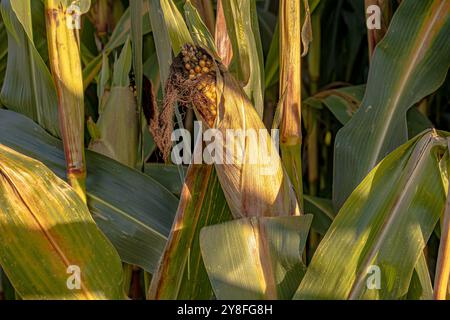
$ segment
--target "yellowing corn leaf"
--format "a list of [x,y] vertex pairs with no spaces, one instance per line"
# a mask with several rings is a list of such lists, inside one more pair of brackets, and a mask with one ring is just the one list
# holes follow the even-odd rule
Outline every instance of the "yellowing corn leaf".
[[120,259],[114,248],[96,226],[85,204],[67,184],[58,178],[41,163],[18,153],[0,144],[0,264],[20,296],[25,299],[121,299],[125,296],[121,290],[122,274]]
[[158,270],[154,274],[148,295],[148,299],[211,299],[213,295],[212,288],[205,269],[200,250],[199,236],[201,229],[205,226],[212,225],[226,221],[231,220],[232,216],[225,199],[213,167],[209,165],[191,165],[188,170],[182,190],[176,217],[165,249],[160,262]]
[[31,24],[31,5],[30,0],[1,1],[0,9],[5,27],[8,35],[8,49],[7,66],[2,89],[0,95],[3,104],[9,109],[23,114],[33,119],[55,136],[60,136],[60,131],[58,126],[57,97],[56,91],[49,71],[44,61],[38,52],[33,41],[33,32]]

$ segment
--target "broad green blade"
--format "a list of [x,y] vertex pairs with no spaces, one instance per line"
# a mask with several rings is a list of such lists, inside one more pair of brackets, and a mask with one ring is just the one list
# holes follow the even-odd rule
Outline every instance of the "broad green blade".
[[102,154],[134,169],[137,163],[138,147],[138,122],[136,101],[134,96],[127,85],[126,87],[112,87],[106,98],[104,109],[100,116],[96,126],[98,131],[99,137],[94,138],[89,145],[89,149]]
[[[103,94],[100,100],[99,113],[99,118],[96,124],[90,119],[88,123],[91,133],[92,140],[89,146],[90,150],[98,152],[134,169],[137,165],[138,147],[138,138],[139,126],[136,101],[133,91],[129,86],[129,75],[132,64],[132,52],[129,38],[125,44],[119,57],[114,65],[112,88],[106,92],[103,87],[104,96]],[[104,54],[103,69],[99,84],[104,86],[109,77],[109,66],[105,55]]]
[[145,171],[144,169],[145,174],[151,177],[155,180],[162,184],[166,189],[170,191],[174,194],[179,195],[181,191],[183,183],[180,180],[179,176],[178,167],[174,165],[170,165],[158,163],[146,163],[145,166]]
[[336,137],[335,151],[333,200],[336,208],[340,208],[346,199],[372,168],[390,152],[407,140],[406,112],[411,106],[439,88],[446,76],[450,63],[450,42],[448,38],[450,31],[450,1],[432,0],[415,1],[404,0],[395,14],[385,37],[376,48],[370,70],[365,96],[361,106],[358,111]]
[[258,114],[262,118],[264,106],[264,67],[262,47],[260,35],[255,1],[241,0],[227,0],[222,2],[228,31],[232,44],[233,50],[233,58],[230,69],[237,79],[243,83],[244,90],[249,98],[253,103]]
[[[123,14],[116,26],[110,38],[103,51],[103,54],[109,55],[111,51],[124,44],[130,35],[131,25],[130,8],[128,8]],[[97,75],[101,69],[102,63],[102,53],[90,61],[85,67],[83,71],[84,86],[85,90],[91,83]],[[148,6],[144,4],[142,7],[142,34],[144,35],[149,34],[152,30],[148,16],[149,11]]]
[[312,219],[312,215],[304,215],[295,217],[257,217],[241,219],[226,223],[203,228],[200,237],[202,255],[216,296],[219,300],[291,299],[305,271],[305,267],[302,262],[302,255],[306,242]]
[[55,136],[59,136],[57,100],[56,91],[49,71],[34,45],[31,23],[31,13],[30,0],[2,0],[0,9],[8,34],[8,59],[6,72],[0,96],[3,105],[10,109],[21,113],[35,120],[47,130]]
[[153,31],[154,40],[157,56],[161,82],[164,87],[167,80],[169,73],[170,66],[172,62],[172,49],[169,35],[163,15],[159,13],[162,12],[161,6],[159,1],[148,0],[149,12],[149,16]]
[[[104,49],[104,52],[109,54],[110,51],[124,44],[129,36],[131,31],[132,26],[131,15],[131,9],[127,8],[117,24],[109,40]],[[144,35],[150,33],[152,29],[148,15],[149,11],[149,7],[143,3],[142,10],[142,34]]]
[[[303,103],[315,108],[321,108],[322,104],[331,111],[338,121],[343,125],[347,124],[359,108],[364,97],[364,93],[366,89],[366,85],[360,85],[356,86],[352,86],[336,89],[326,90],[318,93],[314,96],[306,99]],[[429,119],[415,108],[412,108],[407,111],[407,117],[408,137],[413,138],[425,130],[433,127],[433,125]]]
[[354,191],[342,207],[316,251],[305,276],[295,296],[296,299],[399,299],[407,294],[413,271],[434,228],[444,208],[446,197],[446,192],[441,179],[440,159],[447,149],[447,134],[428,131],[398,148],[377,165]]
[[326,233],[330,226],[336,214],[333,209],[332,201],[328,199],[320,198],[307,195],[304,195],[304,212],[308,214],[312,214],[314,217],[311,228],[315,231],[322,235]]
[[409,300],[431,300],[433,297],[433,288],[430,276],[430,273],[427,265],[427,261],[424,254],[421,254],[417,263],[413,274],[408,292],[406,298]]
[[209,50],[210,53],[216,56],[216,60],[218,57],[214,39],[210,33],[208,29],[202,20],[196,8],[192,5],[190,1],[187,1],[184,7],[185,14],[187,22],[189,29],[194,41],[197,45]]
[[116,62],[114,64],[114,69],[112,82],[112,86],[122,87],[126,87],[130,85],[129,78],[129,73],[131,69],[132,63],[132,52],[130,44],[130,38],[128,38],[124,45],[120,55]]
[[84,90],[86,90],[98,74],[102,68],[103,55],[99,55],[94,58],[90,60],[88,64],[84,67],[83,72],[83,86]]
[[[94,152],[87,151],[86,156],[88,172],[87,186],[88,206],[97,224],[115,246],[123,261],[132,264],[137,265],[150,272],[154,271],[164,248],[177,207],[178,199],[168,190],[151,178]],[[65,178],[65,164],[61,141],[52,137],[29,119],[19,114],[10,111],[0,110],[0,143],[12,148],[19,152],[43,162],[47,166],[61,178]]]
[[199,238],[201,229],[206,226],[229,221],[232,217],[219,182],[212,166],[200,165],[190,165],[182,191],[178,210],[165,251],[160,262],[158,271],[154,274],[148,295],[148,299],[210,299],[214,296],[201,256]]
[[78,195],[64,182],[57,177],[41,163],[0,144],[0,264],[16,290],[23,299],[121,299],[125,297],[122,291],[122,270],[119,256],[112,245],[97,227],[86,206]]

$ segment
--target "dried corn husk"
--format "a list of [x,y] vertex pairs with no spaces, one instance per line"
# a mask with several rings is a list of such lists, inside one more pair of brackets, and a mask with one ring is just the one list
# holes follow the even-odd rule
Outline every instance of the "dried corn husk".
[[[221,71],[218,75],[217,89],[222,92],[218,94],[218,116],[215,126],[225,136],[228,129],[241,129],[245,131],[255,129],[264,136],[255,143],[244,137],[237,137],[234,142],[239,148],[237,155],[242,152],[244,161],[235,158],[231,165],[226,163],[215,165],[219,179],[231,210],[235,217],[273,216],[296,215],[300,213],[293,188],[283,167],[277,149],[263,123],[240,86],[230,73]],[[252,157],[256,159],[256,163],[252,161]],[[226,152],[230,150],[225,146]]]

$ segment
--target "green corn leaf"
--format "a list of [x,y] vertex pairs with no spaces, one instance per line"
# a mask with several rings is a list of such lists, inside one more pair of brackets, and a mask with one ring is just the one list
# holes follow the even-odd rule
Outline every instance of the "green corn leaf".
[[[89,173],[87,180],[87,190],[88,206],[97,224],[113,244],[124,262],[137,265],[149,272],[153,272],[156,268],[165,245],[176,210],[178,199],[169,191],[150,177],[94,152],[86,151],[87,168]],[[61,141],[52,137],[29,119],[12,111],[0,110],[0,143],[42,162],[61,178],[65,178],[65,163]]]
[[164,86],[169,75],[169,71],[172,59],[172,49],[170,41],[167,41],[170,39],[169,35],[163,15],[158,13],[162,11],[161,5],[159,1],[148,0],[149,12],[149,17],[153,30],[154,39],[158,62],[159,69],[160,73],[161,82]]
[[[407,294],[413,271],[434,228],[445,205],[446,191],[441,180],[440,159],[447,149],[447,134],[428,131],[398,148],[376,166],[354,191],[342,207],[316,251],[305,276],[295,296],[298,299],[399,299]],[[371,275],[379,271],[379,287],[370,287]]]
[[174,194],[179,195],[181,191],[183,183],[180,180],[179,176],[178,167],[174,165],[170,165],[158,163],[145,163],[145,174],[151,177],[155,180],[162,184],[163,186]]
[[376,48],[371,66],[364,99],[358,111],[336,137],[333,200],[338,209],[354,189],[372,168],[386,155],[407,140],[406,112],[411,106],[439,88],[446,76],[450,63],[450,43],[447,38],[450,31],[450,1],[428,0],[420,1],[404,0],[395,14],[385,37]]
[[130,44],[130,38],[128,38],[123,48],[119,57],[114,65],[113,80],[112,85],[120,87],[127,87],[129,84],[129,72],[131,68],[132,62],[132,52]]
[[190,1],[187,1],[184,7],[185,14],[188,26],[195,43],[200,46],[204,48],[209,50],[209,52],[217,57],[217,51],[214,39],[210,33],[208,29],[202,20],[196,8],[192,5]]
[[137,162],[138,148],[138,124],[136,100],[129,87],[112,87],[106,98],[105,105],[103,111],[100,115],[97,125],[99,137],[94,138],[90,144],[89,149],[98,152],[132,168],[136,166]]
[[[322,104],[331,111],[338,121],[343,125],[347,124],[359,108],[364,97],[364,93],[366,89],[366,85],[360,85],[356,86],[352,86],[336,89],[326,90],[318,93],[314,96],[306,99],[303,103],[314,108],[321,108]],[[407,118],[408,136],[410,139],[414,137],[425,130],[433,127],[433,125],[429,119],[415,108],[412,108],[407,111]]]
[[176,56],[180,52],[183,45],[187,43],[193,43],[191,36],[182,16],[175,4],[170,0],[160,0],[160,3],[165,23],[169,36],[171,40],[172,48]]
[[330,226],[336,214],[333,209],[332,200],[320,198],[307,195],[304,195],[304,211],[308,214],[312,214],[314,217],[311,228],[323,236],[326,233]]
[[[104,52],[108,53],[112,50],[124,44],[129,36],[132,28],[131,13],[131,9],[127,8],[117,24],[109,40],[104,49]],[[148,15],[149,11],[149,6],[144,4],[142,7],[142,34],[145,35],[151,32],[152,28]]]
[[0,96],[3,105],[10,109],[21,113],[31,118],[39,123],[47,130],[55,136],[59,136],[57,100],[56,92],[50,72],[39,54],[34,44],[31,22],[31,13],[30,0],[22,0],[18,1],[2,0],[0,8],[4,23],[8,33],[8,56],[7,67],[4,81]]
[[149,299],[210,299],[214,296],[203,262],[200,250],[200,232],[203,227],[231,220],[232,216],[219,182],[212,166],[200,165],[191,165],[188,170],[181,194],[178,210],[165,251],[161,259],[158,271],[154,274],[148,295]]
[[[123,13],[102,53],[109,56],[110,52],[124,44],[127,40],[129,36],[131,28],[131,23],[130,8],[126,8],[128,9]],[[91,83],[95,78],[100,71],[102,66],[102,54],[99,54],[86,65],[83,71],[84,86],[85,90]],[[148,16],[149,11],[149,7],[146,5],[142,5],[142,34],[145,35],[149,34],[152,30]]]
[[[97,227],[86,206],[74,191],[41,163],[0,144],[0,263],[21,298],[26,299],[123,299],[124,295],[121,289],[122,273],[120,258],[112,245]],[[77,282],[75,272],[79,272],[79,284]],[[75,278],[70,278],[73,272]]]

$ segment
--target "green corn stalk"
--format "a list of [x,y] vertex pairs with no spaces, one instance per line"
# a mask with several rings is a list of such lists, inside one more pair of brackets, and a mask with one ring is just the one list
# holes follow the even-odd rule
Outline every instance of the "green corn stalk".
[[66,12],[67,8],[63,2],[59,0],[46,0],[45,4],[46,8],[46,21],[49,57],[52,74],[57,91],[60,128],[64,146],[67,170],[67,175],[69,183],[75,190],[82,199],[86,202],[86,190],[85,186],[86,174],[84,147],[84,100],[83,81],[80,54],[80,43],[78,30],[73,26],[69,27],[68,19],[72,19]]
[[280,3],[280,87],[281,123],[280,142],[282,154],[282,159],[287,172],[296,192],[297,201],[300,207],[300,211],[303,211],[303,196],[301,154],[302,143],[301,120],[301,23],[300,2],[292,0],[282,0]]

